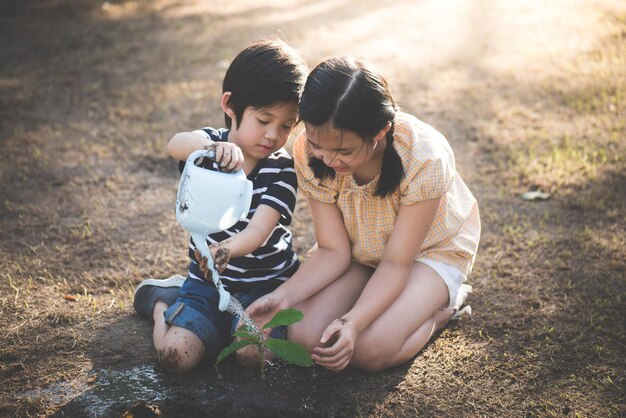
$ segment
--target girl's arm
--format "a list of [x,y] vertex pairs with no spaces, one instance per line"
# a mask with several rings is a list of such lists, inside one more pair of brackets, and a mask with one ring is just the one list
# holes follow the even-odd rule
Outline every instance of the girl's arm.
[[260,324],[266,324],[278,310],[293,306],[313,295],[339,277],[350,267],[351,254],[349,238],[343,222],[342,214],[336,204],[322,203],[308,198],[311,210],[317,243],[317,247],[309,253],[307,259],[293,276],[274,291],[253,303],[248,309],[248,313]]
[[314,350],[313,359],[319,364],[332,370],[339,370],[345,367],[349,362],[357,335],[366,328],[377,318],[389,308],[407,285],[410,270],[436,215],[441,199],[440,197],[435,199],[419,202],[412,205],[401,206],[396,221],[394,229],[385,249],[381,262],[371,277],[353,308],[341,318],[332,322],[326,329],[322,335],[321,344],[326,344],[334,334],[338,333],[340,338],[329,348],[318,347]]
[[198,134],[191,132],[182,132],[173,136],[168,143],[167,149],[170,156],[180,161],[186,161],[190,154],[197,150],[206,149],[212,146],[215,146],[216,156],[215,160],[226,170],[233,171],[240,169],[243,165],[244,159],[241,149],[233,143],[227,142],[217,142]]
[[287,306],[292,306],[305,300],[325,287],[343,274],[350,267],[351,253],[349,238],[343,222],[343,216],[336,204],[322,203],[308,198],[316,234],[317,245],[308,255],[307,259],[298,270],[294,276],[277,289],[277,294],[281,296]]
[[394,229],[385,249],[380,263],[354,306],[344,317],[355,325],[358,332],[362,331],[386,310],[400,294],[408,282],[409,273],[420,250],[424,240],[432,224],[440,204],[441,197],[420,202],[400,208]]

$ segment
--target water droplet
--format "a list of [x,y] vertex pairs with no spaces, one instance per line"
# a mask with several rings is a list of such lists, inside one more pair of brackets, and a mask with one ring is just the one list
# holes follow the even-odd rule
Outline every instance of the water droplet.
[[260,338],[261,337],[261,333],[254,322],[246,312],[240,302],[236,298],[231,295],[229,302],[226,308],[226,311],[234,315],[237,315],[243,322],[252,332],[254,334]]

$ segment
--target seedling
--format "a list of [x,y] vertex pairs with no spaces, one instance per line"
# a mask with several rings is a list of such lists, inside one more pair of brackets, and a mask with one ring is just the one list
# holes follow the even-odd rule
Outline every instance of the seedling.
[[[304,367],[309,367],[313,364],[308,352],[304,347],[294,342],[281,339],[268,338],[264,338],[262,332],[255,332],[245,324],[232,335],[239,338],[221,351],[217,358],[215,365],[219,364],[224,359],[238,350],[250,345],[256,346],[259,354],[259,360],[261,377],[264,378],[264,369],[265,365],[264,356],[265,351],[268,350],[277,356],[292,364]],[[297,322],[303,319],[303,314],[298,310],[289,308],[280,311],[262,328],[263,330],[276,327],[289,325]]]

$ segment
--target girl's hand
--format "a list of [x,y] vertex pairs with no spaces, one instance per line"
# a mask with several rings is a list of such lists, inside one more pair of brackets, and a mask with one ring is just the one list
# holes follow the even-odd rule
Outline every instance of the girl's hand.
[[226,268],[230,259],[230,248],[223,242],[215,243],[210,245],[209,247],[214,263],[215,268],[218,273],[222,273]]
[[241,169],[244,163],[244,157],[240,148],[235,144],[228,142],[214,142],[211,144],[206,146],[205,149],[215,151],[215,160],[224,171],[235,171]]
[[356,340],[358,333],[353,323],[345,318],[335,319],[325,330],[319,342],[327,347],[316,347],[313,351],[312,358],[315,363],[332,371],[339,371],[344,369],[349,364],[353,354]]
[[[263,296],[252,303],[246,310],[247,313],[260,329],[267,323],[284,307],[281,300],[275,296],[275,292],[273,292]],[[267,329],[262,332],[267,337],[271,333],[271,329]]]

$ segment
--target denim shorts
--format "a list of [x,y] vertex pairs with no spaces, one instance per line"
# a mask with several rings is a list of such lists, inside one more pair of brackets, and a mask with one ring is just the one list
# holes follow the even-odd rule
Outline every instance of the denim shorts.
[[[223,312],[218,309],[219,301],[219,294],[215,284],[188,277],[180,290],[179,296],[175,303],[164,312],[165,322],[170,325],[174,325],[189,330],[201,339],[205,346],[205,355],[210,358],[216,357],[220,350],[230,343],[234,331],[239,320],[238,316],[233,316],[227,312]],[[230,294],[240,302],[245,309],[256,300],[277,288],[283,282],[276,280],[262,282],[257,286],[248,291]],[[272,331],[272,338],[284,338],[285,327],[278,327]]]

